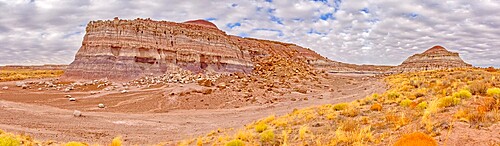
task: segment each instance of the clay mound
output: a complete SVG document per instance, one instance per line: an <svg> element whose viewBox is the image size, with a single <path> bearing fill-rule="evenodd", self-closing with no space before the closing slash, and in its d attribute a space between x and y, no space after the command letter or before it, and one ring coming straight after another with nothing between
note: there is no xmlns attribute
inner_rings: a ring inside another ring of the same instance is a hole
<svg viewBox="0 0 500 146"><path fill-rule="evenodd" d="M435 46L420 54L416 54L412 56L407 59L400 65L391 69L390 68L390 72L408 72L419 71L434 70L438 70L456 68L463 68L472 67L472 65L465 62L461 59L458 53L448 51L448 50L441 46Z"/></svg>
<svg viewBox="0 0 500 146"><path fill-rule="evenodd" d="M214 24L208 21L199 19L200 20L192 20L184 22L182 23L189 24L193 24L205 26L210 27L216 28L218 27Z"/></svg>

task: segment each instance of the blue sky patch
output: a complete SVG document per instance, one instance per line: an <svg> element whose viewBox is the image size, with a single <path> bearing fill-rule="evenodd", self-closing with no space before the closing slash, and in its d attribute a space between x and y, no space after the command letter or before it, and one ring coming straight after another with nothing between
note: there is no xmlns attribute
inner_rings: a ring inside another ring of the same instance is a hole
<svg viewBox="0 0 500 146"><path fill-rule="evenodd" d="M325 13L327 14L322 14L320 17L320 19L325 20L331 19L335 19L335 16L334 18L333 13Z"/></svg>
<svg viewBox="0 0 500 146"><path fill-rule="evenodd" d="M367 14L370 13L369 9L367 8L362 8L364 9L360 9L360 12Z"/></svg>
<svg viewBox="0 0 500 146"><path fill-rule="evenodd" d="M210 21L218 20L215 18L211 17L209 18L205 18L205 20Z"/></svg>
<svg viewBox="0 0 500 146"><path fill-rule="evenodd" d="M237 22L235 23L230 23L226 24L227 27L231 29L235 27L237 27L241 26L241 23Z"/></svg>

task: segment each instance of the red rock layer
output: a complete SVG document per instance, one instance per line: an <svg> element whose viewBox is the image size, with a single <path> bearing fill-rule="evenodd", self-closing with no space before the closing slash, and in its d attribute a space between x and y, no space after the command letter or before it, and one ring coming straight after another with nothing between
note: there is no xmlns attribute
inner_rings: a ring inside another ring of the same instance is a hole
<svg viewBox="0 0 500 146"><path fill-rule="evenodd" d="M73 79L97 79L101 78L118 79L134 79L146 74L162 74L166 72L179 70L179 68L196 72L243 72L248 73L253 70L254 58L273 55L298 60L308 61L312 64L320 62L327 62L325 58L308 49L291 44L262 40L242 38L228 35L209 22L201 20L178 23L163 21L153 21L148 19L122 20L116 19L109 21L93 21L88 24L82 45L75 58L74 62L69 65L63 77Z"/></svg>
<svg viewBox="0 0 500 146"><path fill-rule="evenodd" d="M400 65L391 69L390 72L409 72L416 71L435 70L455 68L459 68L472 67L472 65L465 62L461 59L458 53L448 51L444 47L440 46L435 46L420 54L416 54L410 57L406 60Z"/></svg>

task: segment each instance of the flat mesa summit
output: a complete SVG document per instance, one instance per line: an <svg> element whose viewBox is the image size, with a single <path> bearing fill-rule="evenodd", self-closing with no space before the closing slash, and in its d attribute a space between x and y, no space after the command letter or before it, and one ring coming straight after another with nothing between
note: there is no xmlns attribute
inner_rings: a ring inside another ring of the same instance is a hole
<svg viewBox="0 0 500 146"><path fill-rule="evenodd" d="M458 53L448 51L448 50L441 46L435 46L431 48L420 54L416 54L411 56L407 59L400 65L391 69L392 72L409 72L416 71L435 70L455 68L463 68L472 67L472 65L465 62L461 59Z"/></svg>
<svg viewBox="0 0 500 146"><path fill-rule="evenodd" d="M311 64L329 61L312 50L292 44L227 35L226 33L220 30L213 23L203 20L196 20L179 23L164 21L155 21L148 19L122 20L116 19L104 21L100 20L89 22L86 28L86 32L81 47L77 53L74 61L68 67L63 77L69 79L95 79L106 78L116 80L123 80L134 79L144 75L158 75L179 70L188 70L195 73L215 72L220 73L228 73L239 72L248 73L252 71L256 62L259 58L271 56L307 61Z"/></svg>

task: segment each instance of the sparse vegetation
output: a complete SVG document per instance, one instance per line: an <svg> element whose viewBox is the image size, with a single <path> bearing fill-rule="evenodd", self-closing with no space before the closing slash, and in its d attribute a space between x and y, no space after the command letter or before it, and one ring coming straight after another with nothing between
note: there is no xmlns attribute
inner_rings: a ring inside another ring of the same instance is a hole
<svg viewBox="0 0 500 146"><path fill-rule="evenodd" d="M41 78L58 77L60 76L65 72L61 70L38 70L20 69L15 69L11 70L0 70L0 82L11 81L23 80L33 78Z"/></svg>
<svg viewBox="0 0 500 146"><path fill-rule="evenodd" d="M267 130L268 126L268 125L262 122L260 123L259 124L255 126L255 131L259 133L263 132L263 131Z"/></svg>
<svg viewBox="0 0 500 146"><path fill-rule="evenodd" d="M195 138L181 141L176 145L224 145L228 146L251 145L383 145L399 145L403 144L410 145L436 145L435 136L440 135L445 135L447 130L443 124L452 125L456 122L469 123L471 128L487 127L499 122L500 118L498 111L500 89L496 85L500 85L500 72L489 72L479 69L456 69L443 71L430 71L392 75L384 78L390 88L384 93L370 95L363 99L347 103L328 104L300 109L295 109L290 113L278 116L272 115L248 124L244 128L232 130L219 129L205 135ZM411 131L423 131L410 134L406 134ZM447 126L447 128L453 128L453 126Z"/></svg>
<svg viewBox="0 0 500 146"><path fill-rule="evenodd" d="M3 134L1 135L0 136L0 146L20 146L21 143L14 137L10 135Z"/></svg>
<svg viewBox="0 0 500 146"><path fill-rule="evenodd" d="M261 142L268 143L272 143L274 141L275 137L274 131L270 129L268 130L267 130L263 132L260 134L260 138Z"/></svg>
<svg viewBox="0 0 500 146"><path fill-rule="evenodd" d="M227 145L224 146L245 146L244 142L238 139L234 139L236 140L233 140L225 144Z"/></svg>
<svg viewBox="0 0 500 146"><path fill-rule="evenodd" d="M486 83L483 81L474 81L469 87L469 88L472 93L472 94L477 95L485 95L487 91L488 87L487 88L487 83Z"/></svg>
<svg viewBox="0 0 500 146"><path fill-rule="evenodd" d="M400 106L405 107L409 107L412 102L413 101L409 99L405 99L400 102Z"/></svg>
<svg viewBox="0 0 500 146"><path fill-rule="evenodd" d="M487 90L491 85L500 84L500 72L488 72L478 69L457 69L453 70L417 72L389 76L384 80L391 86L385 93L372 95L362 99L348 103L329 104L297 110L285 115L268 117L250 124L242 131L248 131L247 135L257 135L244 141L256 145L264 143L270 145L390 145L394 144L399 145L405 143L419 145L437 145L433 136L446 134L439 123L464 122L474 125L489 125L499 121L497 110L493 110L491 102L492 96L497 93L496 89ZM263 137L272 129L274 137L272 142ZM414 131L421 128L425 133L415 133L404 135L409 131ZM263 127L264 122L268 127L263 130L259 128L262 133L257 131L255 127ZM481 112L477 109L483 105ZM220 144L216 141L209 144ZM282 133L277 136L273 132ZM222 133L219 137L225 137ZM334 124L323 124L325 123L336 123ZM488 95L489 99L484 96Z"/></svg>
<svg viewBox="0 0 500 146"><path fill-rule="evenodd" d="M498 99L500 98L500 88L491 88L487 90L487 95L495 98Z"/></svg>

